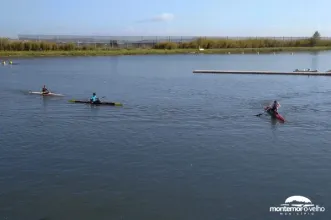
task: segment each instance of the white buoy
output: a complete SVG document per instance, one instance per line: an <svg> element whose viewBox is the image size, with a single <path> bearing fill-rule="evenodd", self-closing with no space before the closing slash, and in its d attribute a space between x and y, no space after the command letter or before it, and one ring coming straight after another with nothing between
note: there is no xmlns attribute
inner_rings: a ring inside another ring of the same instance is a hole
<svg viewBox="0 0 331 220"><path fill-rule="evenodd" d="M231 54L229 51L228 54Z"/></svg>

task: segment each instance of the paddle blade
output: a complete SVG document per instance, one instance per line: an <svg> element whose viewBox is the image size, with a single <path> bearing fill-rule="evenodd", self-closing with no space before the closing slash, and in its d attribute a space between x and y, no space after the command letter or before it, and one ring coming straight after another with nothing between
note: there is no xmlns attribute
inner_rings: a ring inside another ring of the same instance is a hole
<svg viewBox="0 0 331 220"><path fill-rule="evenodd" d="M67 101L69 102L75 102L75 100L73 99L71 100Z"/></svg>
<svg viewBox="0 0 331 220"><path fill-rule="evenodd" d="M121 103L115 103L115 106L123 106L123 104Z"/></svg>

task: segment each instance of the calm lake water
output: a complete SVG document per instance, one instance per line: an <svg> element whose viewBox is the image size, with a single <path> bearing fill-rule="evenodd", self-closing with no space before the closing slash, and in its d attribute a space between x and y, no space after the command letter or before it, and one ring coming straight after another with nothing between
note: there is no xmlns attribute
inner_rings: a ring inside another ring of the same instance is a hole
<svg viewBox="0 0 331 220"><path fill-rule="evenodd" d="M74 220L136 219L147 220L203 220L218 220L326 219L330 219L331 203L331 131L331 77L240 75L214 75L192 74L193 69L274 70L291 71L297 68L316 68L322 71L331 69L331 53L324 52L317 55L308 54L256 55L195 55L64 58L13 59L18 65L0 67L0 218L10 220ZM289 196L299 195L309 198L313 204L325 207L326 211L307 216L282 216L278 213L269 212L270 207L279 207ZM123 102L123 107L101 106L97 107L69 103L68 99L88 99L94 91L106 101ZM262 112L264 106L276 98L282 106L279 111L288 121L282 125L265 114L260 117L253 116ZM65 97L43 97L28 94L28 90L39 91L45 83L52 92L64 94Z"/></svg>

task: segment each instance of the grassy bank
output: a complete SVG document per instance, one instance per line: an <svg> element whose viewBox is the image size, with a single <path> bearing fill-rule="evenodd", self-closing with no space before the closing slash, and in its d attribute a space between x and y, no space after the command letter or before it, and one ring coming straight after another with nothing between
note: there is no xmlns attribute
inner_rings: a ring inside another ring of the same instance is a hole
<svg viewBox="0 0 331 220"><path fill-rule="evenodd" d="M48 57L71 56L108 56L131 55L154 55L177 54L192 54L196 53L211 54L239 54L246 53L244 54L257 53L268 53L297 52L307 52L322 51L331 50L331 47L282 47L278 48L239 48L205 49L204 51L200 51L196 49L125 49L103 50L83 50L61 51L0 51L0 59L6 57Z"/></svg>

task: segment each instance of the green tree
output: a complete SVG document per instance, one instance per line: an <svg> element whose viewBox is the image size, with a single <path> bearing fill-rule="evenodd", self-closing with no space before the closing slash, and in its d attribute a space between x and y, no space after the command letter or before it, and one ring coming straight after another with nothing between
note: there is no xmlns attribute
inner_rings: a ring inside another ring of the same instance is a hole
<svg viewBox="0 0 331 220"><path fill-rule="evenodd" d="M317 45L319 42L321 38L321 36L319 32L317 30L310 39L310 46L317 46Z"/></svg>

